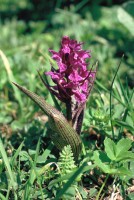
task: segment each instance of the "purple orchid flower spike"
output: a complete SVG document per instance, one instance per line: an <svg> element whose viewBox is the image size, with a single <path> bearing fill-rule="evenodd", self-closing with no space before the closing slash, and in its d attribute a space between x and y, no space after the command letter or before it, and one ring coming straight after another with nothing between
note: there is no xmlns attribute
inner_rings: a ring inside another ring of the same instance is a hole
<svg viewBox="0 0 134 200"><path fill-rule="evenodd" d="M52 54L52 58L57 62L58 68L57 70L52 67L51 71L45 73L45 74L50 76L53 81L55 85L53 86L47 86L47 87L58 99L66 104L66 108L67 118L68 122L74 127L78 134L81 130L82 120L83 122L84 109L86 102L90 93L95 80L96 74L96 70L97 69L88 71L87 67L89 63L86 62L86 59L88 59L91 57L90 52L82 49L82 44L84 43L80 43L75 40L70 39L68 36L64 36L62 39L61 43L61 47L58 53L53 50L49 50Z"/></svg>

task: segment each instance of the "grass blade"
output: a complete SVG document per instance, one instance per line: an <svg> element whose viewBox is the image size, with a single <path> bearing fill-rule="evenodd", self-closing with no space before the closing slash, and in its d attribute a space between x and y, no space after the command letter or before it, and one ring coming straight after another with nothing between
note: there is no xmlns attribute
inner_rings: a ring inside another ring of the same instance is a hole
<svg viewBox="0 0 134 200"><path fill-rule="evenodd" d="M124 56L125 55L123 55L120 61L114 76L111 84L110 91L110 119L112 132L113 141L115 139L114 132L113 124L112 119L112 99L113 85L118 72L121 65L122 60Z"/></svg>
<svg viewBox="0 0 134 200"><path fill-rule="evenodd" d="M82 173L86 170L85 169L87 170L88 167L88 171L89 170L94 168L94 164L93 166L86 166L87 164L87 162L84 162L74 174L73 172L73 174L70 178L65 184L64 186L57 195L55 199L53 200L59 200L62 196L67 190L75 179Z"/></svg>
<svg viewBox="0 0 134 200"><path fill-rule="evenodd" d="M0 199L3 200L7 200L1 192L0 195Z"/></svg>
<svg viewBox="0 0 134 200"><path fill-rule="evenodd" d="M10 165L7 155L5 150L1 139L0 140L0 151L4 162L7 169L7 171L9 175L13 189L15 190L16 188L16 183L14 179L12 171Z"/></svg>
<svg viewBox="0 0 134 200"><path fill-rule="evenodd" d="M11 165L13 166L16 159L18 157L21 150L23 146L24 142L22 142L15 153L11 160Z"/></svg>
<svg viewBox="0 0 134 200"><path fill-rule="evenodd" d="M1 57L5 68L8 76L9 82L16 82L15 78L12 72L10 65L6 56L2 51L1 49L0 52L0 57ZM22 114L23 104L22 99L20 94L17 88L15 87L11 84L12 87L14 91L15 97L17 100L19 104L21 112Z"/></svg>

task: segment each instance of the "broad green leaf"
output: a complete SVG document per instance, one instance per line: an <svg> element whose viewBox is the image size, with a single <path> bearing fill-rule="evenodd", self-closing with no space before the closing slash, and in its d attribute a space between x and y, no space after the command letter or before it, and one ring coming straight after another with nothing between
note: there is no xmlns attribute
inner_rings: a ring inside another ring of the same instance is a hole
<svg viewBox="0 0 134 200"><path fill-rule="evenodd" d="M118 167L117 169L113 168L111 168L110 164L106 164L103 162L102 161L100 158L100 152L99 151L95 151L94 154L93 159L94 157L95 163L104 173L111 174L117 174L118 172Z"/></svg>
<svg viewBox="0 0 134 200"><path fill-rule="evenodd" d="M116 160L116 146L114 142L114 140L113 142L110 138L106 138L104 141L105 148L105 152L106 152L108 157L112 160Z"/></svg>
<svg viewBox="0 0 134 200"><path fill-rule="evenodd" d="M124 167L120 167L119 169L118 167L116 174L119 175L124 175L131 176L132 174L132 172L126 168Z"/></svg>
<svg viewBox="0 0 134 200"><path fill-rule="evenodd" d="M127 13L124 9L120 8L118 10L118 18L120 22L121 23L125 26L132 35L133 37L134 35L134 21L132 16Z"/></svg>
<svg viewBox="0 0 134 200"><path fill-rule="evenodd" d="M127 152L125 152L117 157L116 160L116 161L120 162L118 161L126 162L127 160L127 162L131 160L134 160L134 153L129 151Z"/></svg>
<svg viewBox="0 0 134 200"><path fill-rule="evenodd" d="M108 173L110 169L109 166L102 162L100 158L100 152L96 150L94 153L93 157L95 164L96 165L103 171L106 173Z"/></svg>
<svg viewBox="0 0 134 200"><path fill-rule="evenodd" d="M110 163L111 161L105 152L100 151L99 153L99 157L101 161L106 163Z"/></svg>
<svg viewBox="0 0 134 200"><path fill-rule="evenodd" d="M128 139L123 138L117 143L116 148L116 157L118 158L125 155L123 154L128 151L131 147L132 141Z"/></svg>

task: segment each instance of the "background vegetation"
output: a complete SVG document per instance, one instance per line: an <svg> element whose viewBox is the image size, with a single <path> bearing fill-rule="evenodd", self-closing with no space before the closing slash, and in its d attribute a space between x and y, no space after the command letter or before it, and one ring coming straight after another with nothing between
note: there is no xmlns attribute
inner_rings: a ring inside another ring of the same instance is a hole
<svg viewBox="0 0 134 200"><path fill-rule="evenodd" d="M0 199L51 199L55 197L60 199L61 196L60 189L63 189L64 195L61 199L99 199L110 198L111 193L123 199L134 199L134 194L132 189L134 173L134 163L132 154L126 158L122 157L119 159L118 154L113 158L109 153L108 146L112 148L116 146L116 152L123 147L127 149L121 151L121 155L132 153L133 149L134 122L133 101L134 72L133 68L134 58L134 49L133 45L134 31L134 1L97 0L91 1L87 0L77 1L56 0L52 1L36 0L23 0L19 1L15 0L0 0L0 90L0 136L2 140L0 140ZM60 158L48 136L47 121L47 117L43 115L39 108L13 86L11 82L14 81L25 86L32 91L44 96L47 101L53 105L52 99L48 91L42 85L37 73L37 69L44 72L50 69L50 59L49 49L53 49L56 51L59 49L61 37L67 35L79 41L84 41L84 49L88 49L92 51L91 67L97 59L99 63L97 75L97 80L88 102L83 125L82 137L84 145L83 155L90 162L98 167L90 170L91 165L85 166L83 156L77 168L73 162L70 148L65 149ZM73 173L71 169L65 169L66 163L70 162L73 169L79 168L72 175L76 178L75 183L67 182L65 177L62 179L59 178L69 173ZM114 77L123 53L124 57L113 85L112 81ZM103 155L104 161L100 155L101 152L108 156L109 160ZM72 161L68 161L66 154L72 158ZM109 169L104 166L107 159ZM116 171L108 171L112 169ZM36 176L39 174L44 176ZM123 166L123 169L118 169Z"/></svg>

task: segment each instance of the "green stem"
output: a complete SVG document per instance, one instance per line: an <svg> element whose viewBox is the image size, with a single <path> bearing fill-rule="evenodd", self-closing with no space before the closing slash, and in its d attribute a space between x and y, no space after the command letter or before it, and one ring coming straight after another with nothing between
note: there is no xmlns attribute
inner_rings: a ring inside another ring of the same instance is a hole
<svg viewBox="0 0 134 200"><path fill-rule="evenodd" d="M110 119L112 131L112 133L113 141L115 139L114 132L113 124L112 119L112 97L113 85L116 77L119 69L121 65L122 60L124 56L124 54L123 54L118 66L113 79L111 84L110 93Z"/></svg>
<svg viewBox="0 0 134 200"><path fill-rule="evenodd" d="M76 188L77 193L79 200L82 200L82 197L78 189Z"/></svg>
<svg viewBox="0 0 134 200"><path fill-rule="evenodd" d="M101 187L97 195L96 200L99 200L99 197L103 189L106 184L107 181L109 177L109 174L107 174L107 175L104 182Z"/></svg>

